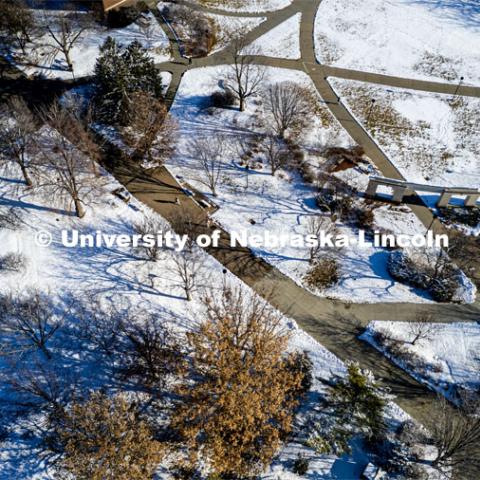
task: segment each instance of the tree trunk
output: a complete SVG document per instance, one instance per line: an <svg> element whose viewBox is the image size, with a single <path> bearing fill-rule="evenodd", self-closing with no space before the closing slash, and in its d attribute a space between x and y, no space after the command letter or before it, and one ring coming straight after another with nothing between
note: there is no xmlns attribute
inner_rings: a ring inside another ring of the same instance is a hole
<svg viewBox="0 0 480 480"><path fill-rule="evenodd" d="M70 53L67 51L64 52L64 53L68 69L68 70L72 72L73 75L73 66L72 62L70 58Z"/></svg>
<svg viewBox="0 0 480 480"><path fill-rule="evenodd" d="M245 110L245 100L243 96L241 96L239 100L240 102L239 110L242 112Z"/></svg>
<svg viewBox="0 0 480 480"><path fill-rule="evenodd" d="M28 174L26 167L22 165L20 165L21 171L27 186L29 188L33 186L33 183Z"/></svg>
<svg viewBox="0 0 480 480"><path fill-rule="evenodd" d="M45 345L41 345L40 348L42 352L45 356L48 359L46 360L51 360L52 358L52 356L48 349L47 349Z"/></svg>
<svg viewBox="0 0 480 480"><path fill-rule="evenodd" d="M85 216L85 211L83 208L79 199L74 199L75 210L77 217L82 218Z"/></svg>

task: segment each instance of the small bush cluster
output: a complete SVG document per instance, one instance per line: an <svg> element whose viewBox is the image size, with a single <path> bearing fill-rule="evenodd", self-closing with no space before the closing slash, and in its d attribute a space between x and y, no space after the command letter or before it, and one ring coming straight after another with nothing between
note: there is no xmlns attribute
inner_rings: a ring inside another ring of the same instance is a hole
<svg viewBox="0 0 480 480"><path fill-rule="evenodd" d="M138 1L135 5L131 6L126 6L115 9L109 11L106 17L106 23L109 28L123 28L129 25L137 20L141 14L149 11L148 7L144 1Z"/></svg>
<svg viewBox="0 0 480 480"><path fill-rule="evenodd" d="M330 213L332 215L341 220L345 220L349 218L351 212L353 207L353 200L350 196L339 195L335 194L331 189L323 189L316 195L316 202L321 211Z"/></svg>
<svg viewBox="0 0 480 480"><path fill-rule="evenodd" d="M224 90L218 90L212 93L210 99L212 107L221 108L225 108L233 106L236 102L236 98L233 92L229 88Z"/></svg>
<svg viewBox="0 0 480 480"><path fill-rule="evenodd" d="M309 464L309 460L299 455L297 459L294 462L292 470L294 474L301 475L306 475L308 472Z"/></svg>
<svg viewBox="0 0 480 480"><path fill-rule="evenodd" d="M0 270L13 272L17 272L23 269L26 263L25 256L20 253L9 253L0 257Z"/></svg>
<svg viewBox="0 0 480 480"><path fill-rule="evenodd" d="M480 209L476 208L440 208L439 213L440 217L450 224L459 224L466 225L470 227L477 227L480 223Z"/></svg>
<svg viewBox="0 0 480 480"><path fill-rule="evenodd" d="M363 157L365 153L363 147L359 146L355 146L350 148L336 147L327 147L322 153L323 156L329 160L330 166L330 171L333 172L343 168L344 165L351 167L367 163Z"/></svg>
<svg viewBox="0 0 480 480"><path fill-rule="evenodd" d="M20 228L22 223L22 219L20 215L12 208L11 208L5 212L0 212L0 229L8 229L14 231Z"/></svg>
<svg viewBox="0 0 480 480"><path fill-rule="evenodd" d="M390 274L396 280L418 288L426 290L436 302L462 302L463 294L469 286L464 283L468 282L463 273L445 254L441 252L433 254L426 252L405 249L401 251L395 251L391 253L388 262L388 269Z"/></svg>
<svg viewBox="0 0 480 480"><path fill-rule="evenodd" d="M375 218L373 209L369 208L364 208L362 209L357 209L356 212L358 224L361 226L366 227L370 229L373 228Z"/></svg>
<svg viewBox="0 0 480 480"><path fill-rule="evenodd" d="M340 276L339 271L340 269L337 260L333 258L323 258L316 261L307 273L305 279L306 284L312 287L323 289L330 287L338 283Z"/></svg>
<svg viewBox="0 0 480 480"><path fill-rule="evenodd" d="M182 41L184 50L186 55L192 57L201 57L205 56L210 52L217 41L217 25L213 20L198 12L193 12L187 7L176 5L168 5L163 8L161 12L164 17L171 23Z"/></svg>
<svg viewBox="0 0 480 480"><path fill-rule="evenodd" d="M310 164L304 160L304 152L295 150L292 155L292 158L297 170L300 174L304 182L310 184L315 184L317 180L317 174Z"/></svg>

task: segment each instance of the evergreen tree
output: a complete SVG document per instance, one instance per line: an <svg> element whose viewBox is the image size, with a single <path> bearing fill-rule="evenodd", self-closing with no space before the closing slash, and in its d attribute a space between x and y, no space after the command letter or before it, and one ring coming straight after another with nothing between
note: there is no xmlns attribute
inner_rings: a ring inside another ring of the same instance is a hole
<svg viewBox="0 0 480 480"><path fill-rule="evenodd" d="M384 410L386 406L386 395L382 388L378 386L371 372L361 369L357 363L352 362L347 365L348 374L344 377L336 377L329 387L328 395L327 420L316 424L313 434L310 439L310 445L320 453L331 453L342 454L350 451L349 442L354 435L360 435L369 441L377 439L381 436L385 429L384 416Z"/></svg>
<svg viewBox="0 0 480 480"><path fill-rule="evenodd" d="M161 98L161 79L152 59L145 48L137 41L132 42L128 47L123 48L109 36L100 50L100 54L95 67L95 76L96 92L95 101L100 118L107 123L115 123L126 124L128 120L128 114L134 94L140 92L152 95L157 98Z"/></svg>

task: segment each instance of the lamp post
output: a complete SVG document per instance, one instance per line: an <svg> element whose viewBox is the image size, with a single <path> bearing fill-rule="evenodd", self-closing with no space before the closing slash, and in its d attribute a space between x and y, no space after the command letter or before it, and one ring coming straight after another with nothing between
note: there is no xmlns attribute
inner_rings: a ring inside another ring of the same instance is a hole
<svg viewBox="0 0 480 480"><path fill-rule="evenodd" d="M454 97L457 96L459 90L462 83L464 79L463 75L462 77L461 75L460 80L455 90Z"/></svg>

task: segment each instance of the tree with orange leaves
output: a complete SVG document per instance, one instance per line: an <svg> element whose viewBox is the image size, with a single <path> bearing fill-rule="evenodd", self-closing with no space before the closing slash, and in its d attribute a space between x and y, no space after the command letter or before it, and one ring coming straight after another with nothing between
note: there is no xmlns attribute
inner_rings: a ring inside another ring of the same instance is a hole
<svg viewBox="0 0 480 480"><path fill-rule="evenodd" d="M294 411L304 374L291 368L293 355L284 354L290 336L281 329L281 316L258 297L246 293L244 289L232 289L224 287L222 294L204 298L207 319L195 331L188 334L188 344L191 349L191 368L178 390L182 400L174 415L172 425L182 436L182 446L186 444L188 453L187 464L192 468L206 462L212 472L218 475L248 476L260 473L270 463L282 440L290 432Z"/></svg>

